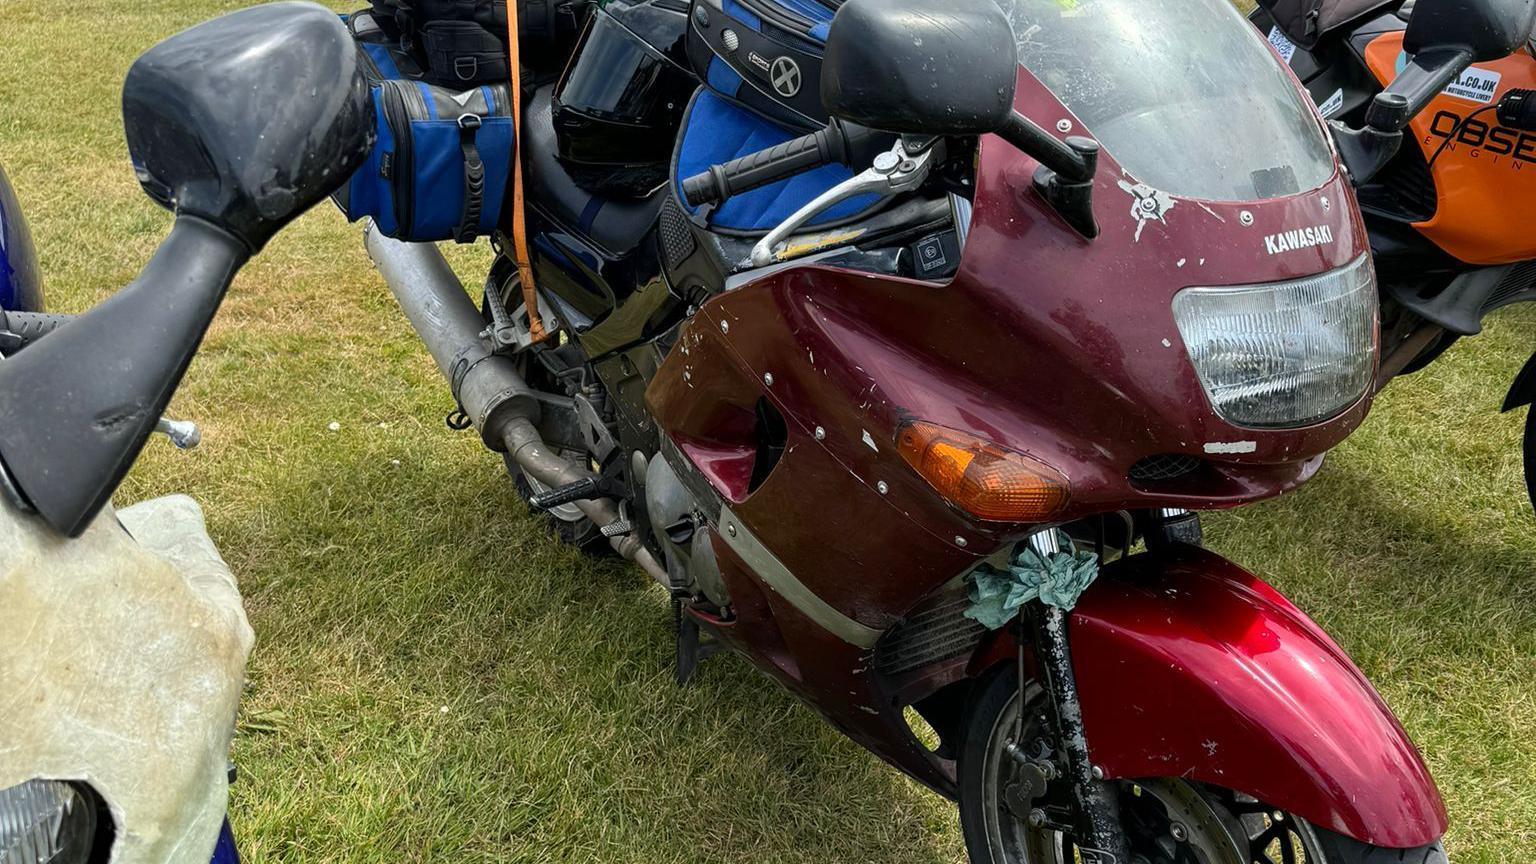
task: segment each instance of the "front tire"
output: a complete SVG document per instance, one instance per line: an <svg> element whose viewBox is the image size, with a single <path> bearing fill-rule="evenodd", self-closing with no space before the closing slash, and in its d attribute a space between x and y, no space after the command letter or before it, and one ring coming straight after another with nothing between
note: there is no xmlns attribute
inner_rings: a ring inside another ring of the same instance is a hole
<svg viewBox="0 0 1536 864"><path fill-rule="evenodd" d="M1133 864L1412 864L1447 864L1441 844L1410 850L1376 848L1313 826L1304 820L1246 796L1184 780L1163 778L1118 783L1122 824L1130 844ZM1004 750L1014 740L1029 753L1044 754L1043 693L1037 685L1026 687L1023 724L1019 724L1020 706L1017 670L1009 663L980 681L964 713L964 738L958 763L960 821L971 864L1069 864L1078 858L1070 835L1029 824L1030 809L1066 799L1059 780L1052 782L1043 798L1023 800L1018 765Z"/></svg>

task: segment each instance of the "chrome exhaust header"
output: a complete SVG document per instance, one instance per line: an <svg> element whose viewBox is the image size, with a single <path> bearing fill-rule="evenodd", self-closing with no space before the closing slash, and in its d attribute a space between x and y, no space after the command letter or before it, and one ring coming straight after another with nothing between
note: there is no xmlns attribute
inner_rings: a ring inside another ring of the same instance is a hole
<svg viewBox="0 0 1536 864"><path fill-rule="evenodd" d="M464 414L470 419L488 449L509 454L514 462L529 475L549 488L564 486L592 476L591 472L561 457L545 443L536 426L541 414L541 402L511 360L487 347L487 323L434 243L405 243L380 234L370 219L363 234L365 247L412 326L427 347ZM668 584L666 571L653 557L636 531L609 536L610 543L621 556L633 561L664 586ZM622 514L612 499L592 499L574 502L601 530L621 522Z"/></svg>

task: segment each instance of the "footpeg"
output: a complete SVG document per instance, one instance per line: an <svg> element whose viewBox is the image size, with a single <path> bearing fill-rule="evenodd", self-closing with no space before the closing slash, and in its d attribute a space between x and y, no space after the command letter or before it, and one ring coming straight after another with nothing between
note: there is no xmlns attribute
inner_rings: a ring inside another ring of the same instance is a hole
<svg viewBox="0 0 1536 864"><path fill-rule="evenodd" d="M188 421L179 421L163 416L157 423L155 431L162 434L166 435L177 449L189 450L197 447L201 440L200 430L196 424Z"/></svg>
<svg viewBox="0 0 1536 864"><path fill-rule="evenodd" d="M593 476L531 496L529 500L530 506L541 511L548 511L565 504L599 498L621 498L624 494L625 490L621 483L607 478Z"/></svg>

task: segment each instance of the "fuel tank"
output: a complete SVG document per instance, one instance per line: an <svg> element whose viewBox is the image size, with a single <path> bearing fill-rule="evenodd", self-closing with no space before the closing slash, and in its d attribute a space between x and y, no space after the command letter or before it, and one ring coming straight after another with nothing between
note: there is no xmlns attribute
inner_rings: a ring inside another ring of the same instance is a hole
<svg viewBox="0 0 1536 864"><path fill-rule="evenodd" d="M41 279L37 266L35 249L29 229L13 189L2 166L0 166L0 309L27 311L42 311L44 300Z"/></svg>

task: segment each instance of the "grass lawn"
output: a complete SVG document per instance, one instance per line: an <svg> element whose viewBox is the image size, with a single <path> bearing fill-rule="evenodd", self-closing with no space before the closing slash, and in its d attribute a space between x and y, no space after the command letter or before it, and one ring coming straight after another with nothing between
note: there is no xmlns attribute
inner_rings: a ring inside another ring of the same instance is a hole
<svg viewBox="0 0 1536 864"><path fill-rule="evenodd" d="M181 490L197 495L242 586L258 639L234 752L242 773L232 792L232 817L249 861L954 862L964 857L951 807L883 767L734 656L712 660L688 692L670 685L670 618L659 595L629 566L592 563L552 543L515 497L497 459L441 421L452 406L445 387L362 252L359 231L325 206L282 235L239 278L172 411L203 424L204 446L188 455L153 440L120 497L123 502ZM1398 383L1311 486L1275 502L1208 519L1211 544L1272 579L1350 649L1424 751L1451 809L1450 851L1456 863L1529 861L1536 856L1536 528L1518 476L1519 417L1495 414L1510 379L1536 342L1536 309L1501 312L1483 337L1463 343L1425 374ZM132 279L169 224L139 191L126 159L118 110L120 83L131 60L160 37L240 4L231 0L0 0L0 155L29 211L54 309L80 312ZM474 273L484 251L457 251L465 273Z"/></svg>

